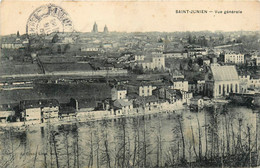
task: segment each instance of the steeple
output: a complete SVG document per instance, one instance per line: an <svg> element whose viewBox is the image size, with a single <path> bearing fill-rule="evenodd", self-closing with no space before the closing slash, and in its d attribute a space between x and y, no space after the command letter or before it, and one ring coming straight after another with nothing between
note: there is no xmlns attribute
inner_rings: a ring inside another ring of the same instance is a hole
<svg viewBox="0 0 260 168"><path fill-rule="evenodd" d="M93 26L93 28L92 32L94 33L98 33L98 24L97 26L96 21Z"/></svg>
<svg viewBox="0 0 260 168"><path fill-rule="evenodd" d="M108 29L106 25L105 25L104 29L104 33L108 33Z"/></svg>

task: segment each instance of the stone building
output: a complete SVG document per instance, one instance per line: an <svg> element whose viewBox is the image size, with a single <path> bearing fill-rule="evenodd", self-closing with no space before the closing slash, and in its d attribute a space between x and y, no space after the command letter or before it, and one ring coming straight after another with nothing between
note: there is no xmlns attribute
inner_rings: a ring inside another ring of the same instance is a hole
<svg viewBox="0 0 260 168"><path fill-rule="evenodd" d="M239 53L225 53L224 58L224 62L227 63L239 64L243 64L244 62L244 55Z"/></svg>
<svg viewBox="0 0 260 168"><path fill-rule="evenodd" d="M222 66L217 65L213 66L210 66L210 69L208 73L206 74L205 79L205 92L204 90L205 95L209 96L210 97L215 97L213 98L228 96L230 92L231 93L239 93L239 79L237 71L235 67L236 66Z"/></svg>
<svg viewBox="0 0 260 168"><path fill-rule="evenodd" d="M147 57L149 56L144 57L144 59L137 62L138 65L142 65L140 66L144 69L142 70L153 70L157 69L160 70L164 70L165 68L165 58L162 56L158 55L154 55L150 57Z"/></svg>

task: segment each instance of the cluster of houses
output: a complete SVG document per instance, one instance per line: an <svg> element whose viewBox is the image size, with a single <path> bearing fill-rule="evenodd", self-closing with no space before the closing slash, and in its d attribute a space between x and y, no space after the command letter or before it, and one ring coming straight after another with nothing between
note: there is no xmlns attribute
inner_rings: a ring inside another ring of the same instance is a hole
<svg viewBox="0 0 260 168"><path fill-rule="evenodd" d="M189 81L186 80L183 75L175 76L171 76L167 82L161 81L154 83L152 81L148 82L141 81L134 84L128 83L115 85L111 90L111 99L102 101L102 107L98 109L94 109L88 110L79 108L80 100L79 103L76 99L72 99L69 104L64 107L55 99L41 100L24 100L20 102L18 110L14 111L12 107L1 105L0 118L3 121L11 121L9 116L16 116L18 121L34 122L36 121L42 123L50 120L58 120L65 117L88 116L96 117L97 113L99 117L106 116L112 116L150 113L154 113L162 111L169 111L184 108L186 104L187 106L196 105L203 105L203 101L202 97L214 98L215 99L228 97L230 93L248 93L252 90L260 90L260 79L251 77L248 75L238 75L235 65L227 65L211 64L205 76L205 80ZM145 60L145 56L141 55L134 58L139 61ZM158 66L162 64L154 64Z"/></svg>

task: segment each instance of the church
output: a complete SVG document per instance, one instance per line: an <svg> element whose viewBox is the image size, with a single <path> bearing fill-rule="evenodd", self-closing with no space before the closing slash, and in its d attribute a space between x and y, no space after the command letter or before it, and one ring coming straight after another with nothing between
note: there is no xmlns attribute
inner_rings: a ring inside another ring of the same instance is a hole
<svg viewBox="0 0 260 168"><path fill-rule="evenodd" d="M239 79L237 71L235 67L236 66L229 66L211 65L209 70L205 77L205 88L204 92L206 96L215 98L224 97L229 95L229 93L238 93L239 91Z"/></svg>

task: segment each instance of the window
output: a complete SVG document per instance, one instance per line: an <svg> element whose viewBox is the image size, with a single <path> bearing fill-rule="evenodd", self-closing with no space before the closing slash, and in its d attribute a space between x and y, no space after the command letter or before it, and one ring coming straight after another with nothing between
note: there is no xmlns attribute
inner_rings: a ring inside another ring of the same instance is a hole
<svg viewBox="0 0 260 168"><path fill-rule="evenodd" d="M219 94L221 94L221 85L219 85Z"/></svg>
<svg viewBox="0 0 260 168"><path fill-rule="evenodd" d="M237 94L238 87L237 83L235 86L235 91Z"/></svg>

